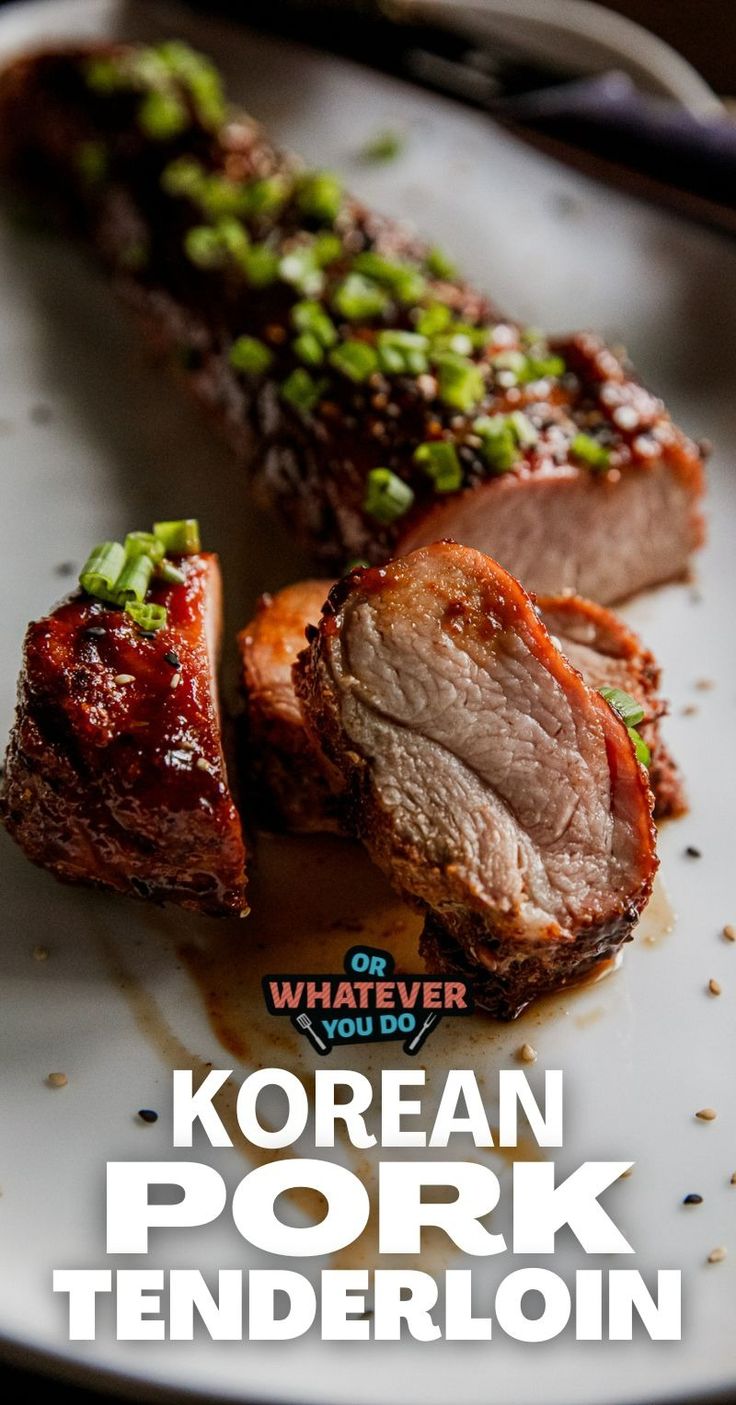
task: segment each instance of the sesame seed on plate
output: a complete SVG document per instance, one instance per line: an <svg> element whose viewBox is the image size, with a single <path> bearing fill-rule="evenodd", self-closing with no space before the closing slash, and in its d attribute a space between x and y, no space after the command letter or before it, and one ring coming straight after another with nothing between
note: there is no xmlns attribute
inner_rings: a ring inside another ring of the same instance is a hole
<svg viewBox="0 0 736 1405"><path fill-rule="evenodd" d="M695 859L700 859L702 856L702 851L694 845L688 845L684 852L687 857Z"/></svg>
<svg viewBox="0 0 736 1405"><path fill-rule="evenodd" d="M711 978L708 983L708 991L714 996L720 996L722 992L722 988L719 982L715 979Z"/></svg>
<svg viewBox="0 0 736 1405"><path fill-rule="evenodd" d="M536 1049L527 1042L521 1045L516 1054L517 1059L521 1062L529 1064L536 1062L538 1056Z"/></svg>
<svg viewBox="0 0 736 1405"><path fill-rule="evenodd" d="M47 1081L48 1085L54 1088L60 1088L65 1087L68 1083L68 1076L63 1072L52 1072L48 1074Z"/></svg>
<svg viewBox="0 0 736 1405"><path fill-rule="evenodd" d="M156 1122L158 1119L158 1113L151 1109L143 1108L138 1110L138 1117L145 1123L151 1124Z"/></svg>
<svg viewBox="0 0 736 1405"><path fill-rule="evenodd" d="M730 1184L732 1185L736 1185L736 1171L734 1171L731 1175L730 1180Z"/></svg>
<svg viewBox="0 0 736 1405"><path fill-rule="evenodd" d="M725 924L722 930L722 934L724 939L730 942L736 942L736 928L733 924Z"/></svg>
<svg viewBox="0 0 736 1405"><path fill-rule="evenodd" d="M707 1261L709 1263L715 1263L722 1262L727 1256L727 1252L726 1248L722 1246L718 1246L709 1253Z"/></svg>
<svg viewBox="0 0 736 1405"><path fill-rule="evenodd" d="M119 685L126 685L135 681L134 675L121 673L115 676L114 682Z"/></svg>
<svg viewBox="0 0 736 1405"><path fill-rule="evenodd" d="M712 689L716 686L714 680L706 677L698 679L695 683L695 688L700 691L707 691Z"/></svg>
<svg viewBox="0 0 736 1405"><path fill-rule="evenodd" d="M708 1121L716 1120L717 1114L716 1110L711 1107L704 1107L696 1112L695 1115L699 1120Z"/></svg>
<svg viewBox="0 0 736 1405"><path fill-rule="evenodd" d="M698 1193L688 1193L683 1199L683 1205L698 1205L703 1203L703 1197Z"/></svg>
<svg viewBox="0 0 736 1405"><path fill-rule="evenodd" d="M41 963L46 961L50 955L47 947L40 945L38 945L33 948L32 956L35 961Z"/></svg>

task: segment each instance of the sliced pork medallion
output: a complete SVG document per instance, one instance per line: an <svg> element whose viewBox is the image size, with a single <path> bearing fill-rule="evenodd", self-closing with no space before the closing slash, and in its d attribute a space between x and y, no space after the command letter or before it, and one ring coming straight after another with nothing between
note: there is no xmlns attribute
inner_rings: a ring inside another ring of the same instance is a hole
<svg viewBox="0 0 736 1405"><path fill-rule="evenodd" d="M339 829L340 802L330 789L321 760L307 733L293 685L292 668L299 652L305 645L305 627L318 621L333 582L329 580L306 580L261 598L254 618L238 635L242 683L246 704L244 745L243 749L249 793L256 795L260 822L295 831L333 831Z"/></svg>
<svg viewBox="0 0 736 1405"><path fill-rule="evenodd" d="M16 716L8 748L1 803L4 824L29 858L61 879L175 903L215 915L245 914L244 844L238 815L229 790L221 741L215 674L220 635L221 589L217 557L198 552L165 560L167 580L152 580L145 600L122 608L80 590L27 629Z"/></svg>
<svg viewBox="0 0 736 1405"><path fill-rule="evenodd" d="M493 991L484 1004L500 1017L514 1016L536 995L568 983L607 958L627 939L649 894L657 864L648 780L625 725L599 693L588 687L553 642L528 595L503 569L479 552L441 542L383 567L356 571L335 588L321 622L294 673L309 730L343 783L354 828L378 863L401 891L418 901Z"/></svg>
<svg viewBox="0 0 736 1405"><path fill-rule="evenodd" d="M703 451L674 425L662 402L639 384L627 360L588 332L552 339L515 323L457 275L446 255L352 199L332 172L306 170L272 144L253 118L226 106L214 66L179 42L147 47L121 45L34 54L14 61L0 77L0 159L8 176L87 238L140 318L147 341L171 361L233 447L252 492L334 571L357 556L375 563L447 536L488 552L537 593L570 589L607 603L685 573L690 555L702 540Z"/></svg>
<svg viewBox="0 0 736 1405"><path fill-rule="evenodd" d="M322 607L334 583L325 579L301 581L273 595L263 596L253 619L238 636L245 705L247 744L245 751L248 794L258 793L260 820L293 830L331 830L342 828L341 803L325 781L324 766L307 732L292 681L292 666L304 645L306 629L318 623ZM638 729L651 754L649 778L655 799L655 819L681 814L687 808L680 774L662 737L659 722L667 707L658 694L659 669L653 656L613 612L576 596L549 596L536 602L541 618L562 649L592 688L615 688L633 697L645 712Z"/></svg>

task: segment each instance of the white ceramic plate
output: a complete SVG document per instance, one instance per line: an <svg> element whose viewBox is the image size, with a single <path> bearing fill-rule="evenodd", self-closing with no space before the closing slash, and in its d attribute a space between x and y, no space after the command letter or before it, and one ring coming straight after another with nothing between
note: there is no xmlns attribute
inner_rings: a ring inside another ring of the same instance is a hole
<svg viewBox="0 0 736 1405"><path fill-rule="evenodd" d="M58 886L0 837L2 916L0 995L2 1034L0 1330L6 1347L50 1354L60 1364L226 1397L342 1405L397 1405L401 1401L566 1405L665 1400L729 1390L736 1385L733 1315L736 1262L736 1130L735 1065L736 949L720 932L736 915L733 873L734 720L733 623L735 490L731 463L736 395L736 248L565 171L498 132L482 117L359 68L259 39L150 4L118 7L106 0L61 0L12 7L0 16L1 57L44 39L86 34L186 35L221 59L235 94L308 160L338 167L364 196L389 212L413 218L503 304L523 317L556 329L590 324L627 343L644 377L660 389L684 425L720 445L711 466L710 545L698 563L698 587L674 586L641 599L625 613L658 652L674 707L667 734L687 774L692 813L661 832L662 879L677 920L665 937L667 903L661 894L620 971L607 981L548 1004L511 1028L447 1021L427 1046L428 1077L436 1083L447 1067L475 1066L493 1108L495 1075L525 1039L540 1051L533 1081L548 1067L566 1070L567 1114L562 1172L589 1158L633 1159L634 1174L612 1189L606 1202L637 1251L625 1266L682 1268L685 1308L682 1343L577 1344L566 1335L546 1346L526 1347L501 1337L490 1344L327 1345L309 1338L279 1346L115 1342L107 1310L96 1343L66 1342L65 1302L51 1293L51 1269L104 1264L103 1182L106 1159L171 1156L170 1077L173 1067L233 1066L237 1080L258 1060L309 1071L312 1056L262 1011L258 980L265 970L332 968L362 920L365 935L409 951L416 926L361 857L339 843L265 841L248 923L218 925ZM2 729L9 727L23 628L68 587L54 568L82 560L90 543L161 516L197 513L224 562L230 638L261 588L277 587L305 568L283 535L244 502L228 456L146 360L100 277L65 243L3 223L0 232L0 472L2 476ZM224 1224L164 1245L152 1265L247 1266L263 1262ZM360 166L354 152L387 124L406 133L406 154L385 169ZM208 1154L231 1182L244 1173L248 1159L234 1151ZM373 1074L401 1057L385 1048L349 1062ZM565 1275L586 1261L567 1243L553 1263ZM506 1256L478 1270L489 1284L515 1266ZM51 1069L68 1073L68 1087L53 1092L44 1081ZM220 1011L209 1018L201 988L220 992ZM154 1127L141 1124L135 1111L148 1105L161 1113ZM704 1104L719 1110L715 1123L694 1119ZM508 1158L488 1155L507 1186ZM732 1256L707 1265L709 1251L723 1244ZM692 1190L705 1197L698 1208L681 1206ZM719 999L705 991L711 976L723 983ZM48 947L48 961L33 960L36 944Z"/></svg>

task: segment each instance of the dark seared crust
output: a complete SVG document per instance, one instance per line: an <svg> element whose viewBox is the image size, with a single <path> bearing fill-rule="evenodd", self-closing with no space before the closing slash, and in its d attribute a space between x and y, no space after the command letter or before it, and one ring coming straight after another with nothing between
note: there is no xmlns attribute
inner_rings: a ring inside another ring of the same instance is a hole
<svg viewBox="0 0 736 1405"><path fill-rule="evenodd" d="M241 684L245 701L240 753L248 778L248 794L253 797L257 818L266 826L300 832L341 830L341 801L331 792L318 754L307 733L293 689L290 669L304 643L306 626L317 619L330 588L330 581L303 581L274 595L261 596L254 618L237 636L241 665Z"/></svg>
<svg viewBox="0 0 736 1405"><path fill-rule="evenodd" d="M167 605L170 623L154 637L143 639L127 617L78 593L68 598L49 616L28 626L15 722L7 752L0 808L5 826L30 859L62 880L179 904L214 916L245 913L245 855L239 818L228 789L211 676L217 644L217 618L219 610L219 576L215 557L204 555L182 559L185 584L153 587L152 597ZM180 663L178 671L163 656L173 650ZM181 677L177 688L170 685L175 672Z"/></svg>
<svg viewBox="0 0 736 1405"><path fill-rule="evenodd" d="M579 668L589 685L598 688L609 686L617 687L633 696L646 711L638 730L650 749L649 781L655 798L654 819L675 818L685 813L688 807L682 776L662 736L660 723L669 707L659 694L661 671L652 653L618 616L601 606L576 596L539 596L536 601L543 620L551 635L558 638L563 651L572 663Z"/></svg>
<svg viewBox="0 0 736 1405"><path fill-rule="evenodd" d="M395 571L409 569L405 560L380 569L356 570L333 587L319 626L295 665L294 680L307 725L344 800L347 826L364 842L370 854L402 893L428 913L424 947L430 965L441 958L441 950L459 948L464 969L481 976L481 1003L499 1018L513 1018L535 997L578 978L627 940L650 893L656 866L650 796L644 772L633 759L633 750L622 723L558 652L541 623L529 596L499 568L476 553L462 549L471 575L480 582L485 572L499 581L506 627L524 631L555 677L573 697L585 698L604 727L612 782L612 807L625 809L637 835L636 855L625 893L611 894L609 912L593 920L581 910L571 932L550 927L542 940L528 938L515 911L489 919L488 908L459 882L453 863L438 864L393 829L373 783L371 758L361 753L344 729L340 687L333 670L333 648L339 648L347 611L373 595L391 590ZM437 557L437 590L442 590L442 553L459 553L455 545L444 542L426 550ZM479 629L487 628L485 609L479 617Z"/></svg>
<svg viewBox="0 0 736 1405"><path fill-rule="evenodd" d="M615 921L608 929L604 926L580 933L573 944L542 947L536 951L514 949L462 914L458 914L456 923L443 912L441 921L434 912L427 915L420 939L420 953L429 971L464 978L471 983L475 1006L498 1020L515 1019L537 998L583 981L615 959L621 945L633 939L633 927L640 913L633 911L630 921Z"/></svg>
<svg viewBox="0 0 736 1405"><path fill-rule="evenodd" d="M278 385L297 363L291 349L290 300L282 284L254 292L227 273L199 272L182 255L182 234L200 217L182 201L163 197L159 187L160 168L184 149L210 169L241 179L293 170L292 159L275 150L252 119L241 118L214 137L194 124L186 139L155 144L143 138L124 99L104 100L90 96L80 77L81 50L18 59L0 78L0 153L9 172L36 195L40 189L92 243L113 274L121 294L139 315L150 344L178 365L182 376L242 461L258 501L276 509L296 535L332 567L358 555L378 564L396 552L445 535L463 536L452 520L481 489L484 514L505 506L510 487L544 483L561 493L562 519L583 508L595 520L598 504L612 510L624 485L644 485L659 473L671 484L677 511L659 513L666 540L649 566L644 543L635 570L614 571L619 544L610 537L599 545L612 559L598 592L595 565L579 573L568 549L564 572L555 560L538 581L527 562L523 577L530 588L559 589L571 584L608 600L685 572L689 553L702 542L702 455L672 424L661 403L636 383L627 366L595 337L581 333L553 344L568 362L568 374L525 386L503 386L492 372L485 401L467 416L442 405L434 376L373 377L363 386L332 373L328 390L312 414L300 414L280 398ZM337 222L346 253L329 278L341 277L354 253L366 249L421 262L427 251L407 230L348 199ZM493 478L485 466L471 428L476 414L526 410L538 427L538 443L522 451L512 473ZM398 522L383 526L363 511L366 475L374 466L388 467L412 484L414 509ZM412 456L417 443L438 438L452 439L458 447L465 482L461 493L438 495ZM500 321L490 303L462 282L430 281L431 291L474 327ZM226 357L233 337L245 332L268 341L276 357L267 376L246 378L232 371ZM98 189L84 185L74 163L79 144L104 136L112 151L112 177ZM609 472L594 475L570 454L571 439L580 431L601 433L611 452ZM496 351L519 346L519 330L505 319L497 330L500 340L476 357L485 368ZM520 575L522 557L510 537L505 557L499 544L476 542ZM130 247L143 239L152 247L147 267L133 274L125 267ZM287 209L274 231L281 245L298 231L293 210ZM372 339L376 325L341 329L341 333ZM387 326L412 326L408 313L394 309ZM533 520L544 510L535 499L528 504Z"/></svg>

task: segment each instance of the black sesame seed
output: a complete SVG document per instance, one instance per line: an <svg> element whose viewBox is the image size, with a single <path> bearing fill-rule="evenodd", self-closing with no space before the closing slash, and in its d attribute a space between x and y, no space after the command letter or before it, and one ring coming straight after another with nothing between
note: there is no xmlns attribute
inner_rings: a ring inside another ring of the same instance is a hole
<svg viewBox="0 0 736 1405"><path fill-rule="evenodd" d="M180 661L178 656L173 650L169 650L164 655L164 661L168 663L173 669L178 670L180 667Z"/></svg>
<svg viewBox="0 0 736 1405"><path fill-rule="evenodd" d="M149 1123L155 1123L158 1119L158 1113L151 1109L145 1108L139 1110L138 1113L139 1118L144 1122Z"/></svg>
<svg viewBox="0 0 736 1405"><path fill-rule="evenodd" d="M683 1199L683 1205L694 1205L703 1203L703 1196L697 1193L688 1193Z"/></svg>
<svg viewBox="0 0 736 1405"><path fill-rule="evenodd" d="M702 858L702 851L693 845L688 845L685 850L686 857L697 859Z"/></svg>
<svg viewBox="0 0 736 1405"><path fill-rule="evenodd" d="M149 639L155 638L156 631L152 630L145 630L139 628L138 633L140 638Z"/></svg>

